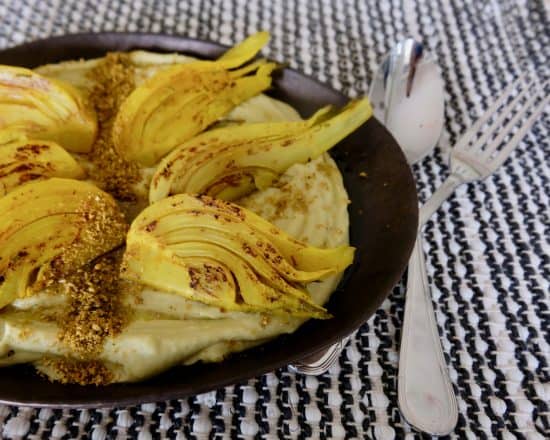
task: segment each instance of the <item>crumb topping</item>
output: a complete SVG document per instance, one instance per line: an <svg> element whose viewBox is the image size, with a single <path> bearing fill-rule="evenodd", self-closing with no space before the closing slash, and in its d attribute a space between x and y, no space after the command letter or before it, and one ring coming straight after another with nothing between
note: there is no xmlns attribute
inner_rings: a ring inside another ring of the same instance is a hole
<svg viewBox="0 0 550 440"><path fill-rule="evenodd" d="M60 254L50 262L49 266L42 272L38 281L31 289L35 291L52 287L61 279L77 270L86 270L81 266L98 254L108 251L122 244L125 238L128 228L124 215L117 207L112 199L95 195L91 195L83 200L78 212L80 216L78 233L74 241L66 246Z"/></svg>
<svg viewBox="0 0 550 440"><path fill-rule="evenodd" d="M115 336L120 333L128 317L128 313L121 303L121 294L122 287L119 276L119 269L122 257L122 251L117 251L101 257L89 264L78 269L64 278L57 280L58 287L68 296L69 300L65 310L58 318L58 323L60 327L59 340L82 359L89 359L100 352L106 338Z"/></svg>
<svg viewBox="0 0 550 440"><path fill-rule="evenodd" d="M101 188L110 193L119 200L134 201L136 197L132 186L140 181L140 172L137 164L127 161L118 153L113 144L111 134L113 122L119 108L122 103L135 87L135 70L127 53L109 53L92 69L91 74L94 84L89 97L90 102L97 114L98 120L98 136L88 157L94 167L94 177Z"/></svg>
<svg viewBox="0 0 550 440"><path fill-rule="evenodd" d="M57 374L56 380L64 384L71 383L82 385L96 385L96 386L108 384L114 380L112 372L107 368L103 362L96 360L74 360L62 358L57 358L51 359L49 358L42 360L43 365L52 368Z"/></svg>
<svg viewBox="0 0 550 440"><path fill-rule="evenodd" d="M106 384L112 382L112 374L106 366L95 358L101 351L106 338L113 337L120 333L128 320L128 311L123 305L121 299L126 282L119 278L122 251L116 251L102 256L87 264L82 265L91 249L114 247L121 243L120 236L124 237L127 231L127 225L121 212L108 201L97 197L84 201L82 208L82 220L84 225L78 239L55 260L47 272L46 285L48 290L64 292L68 298L67 306L57 314L56 321L60 328L58 336L60 342L69 348L77 359L60 358L47 360L48 364L56 372L57 380L63 383L92 384ZM125 160L116 150L113 144L111 134L114 119L121 104L135 87L134 76L135 72L128 55L123 53L110 53L89 73L95 83L88 98L98 117L98 136L87 158L93 166L92 176L99 187L108 192L120 202L134 202L136 198L133 187L141 179L138 165Z"/></svg>

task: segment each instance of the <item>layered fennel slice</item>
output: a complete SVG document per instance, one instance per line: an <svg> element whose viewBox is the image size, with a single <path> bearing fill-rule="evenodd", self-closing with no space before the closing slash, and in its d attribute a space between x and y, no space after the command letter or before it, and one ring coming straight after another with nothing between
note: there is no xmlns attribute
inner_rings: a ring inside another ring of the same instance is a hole
<svg viewBox="0 0 550 440"><path fill-rule="evenodd" d="M146 208L133 222L127 237L127 245L122 267L122 277L146 284L155 288L179 294L186 298L228 310L275 313L303 317L329 318L329 314L312 300L303 285L342 271L353 262L353 248L346 246L330 249L323 249L310 246L291 237L275 226L250 211L235 204L203 196L183 194L165 199Z"/></svg>
<svg viewBox="0 0 550 440"><path fill-rule="evenodd" d="M17 188L0 199L0 292L0 309L9 304L18 298L28 296L45 288L50 281L56 281L89 262L124 243L127 227L123 214L112 197L91 184L70 179L53 178L26 184Z"/></svg>
<svg viewBox="0 0 550 440"><path fill-rule="evenodd" d="M6 130L19 131L37 139L55 141L66 149L75 152L85 152L89 151L95 139L97 132L96 116L80 92L69 83L43 76L26 68L12 66L0 65L0 133Z"/></svg>
<svg viewBox="0 0 550 440"><path fill-rule="evenodd" d="M268 41L269 35L263 31L250 37L228 51L216 61L194 61L174 66L160 71L135 89L122 104L113 125L113 140L118 151L126 158L146 166L153 165L176 146L199 133L228 113L239 104L267 89L271 84L271 74L278 65L261 59L247 64Z"/></svg>
<svg viewBox="0 0 550 440"><path fill-rule="evenodd" d="M21 185L34 180L42 180L53 177L61 177L73 179L83 179L86 175L85 171L79 163L63 148L55 142L35 139L27 139L25 135L18 132L0 138L0 198L6 194Z"/></svg>
<svg viewBox="0 0 550 440"><path fill-rule="evenodd" d="M185 193L196 194L205 194L225 200L236 200L258 189L264 189L272 185L293 164L311 161L327 151L369 119L373 112L368 99L364 99L352 102L340 110L334 110L329 107L322 108L306 121L232 124L226 127L210 130L195 137L176 148L161 161L151 181L149 199L151 203L173 194Z"/></svg>

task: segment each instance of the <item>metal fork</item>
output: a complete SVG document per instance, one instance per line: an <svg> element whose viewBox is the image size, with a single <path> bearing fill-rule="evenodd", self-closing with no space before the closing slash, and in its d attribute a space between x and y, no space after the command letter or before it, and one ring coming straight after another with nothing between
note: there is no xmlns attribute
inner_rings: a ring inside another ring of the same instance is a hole
<svg viewBox="0 0 550 440"><path fill-rule="evenodd" d="M450 382L441 347L428 284L421 237L419 232L409 264L407 288L407 299L399 366L399 403L401 411L410 424L426 432L434 434L445 434L453 430L457 420L456 399ZM419 231L435 211L461 184L485 178L491 174L505 161L545 108L550 98L544 94L549 82L538 88L538 92L527 96L533 85L525 86L524 78L520 78L505 90L500 97L489 107L481 118L466 132L453 149L450 156L451 174L420 210ZM346 337L326 350L290 366L293 371L311 375L318 375L327 371L337 360L350 337ZM499 148L517 125L518 129L503 147ZM511 119L506 116L516 108ZM530 113L527 120L522 119Z"/></svg>
<svg viewBox="0 0 550 440"><path fill-rule="evenodd" d="M431 298L422 246L421 228L431 216L454 191L457 187L465 183L484 179L494 173L510 155L548 104L550 97L546 92L549 82L539 86L534 81L526 86L524 78L520 78L508 87L483 115L461 138L450 153L450 175L420 209L419 232L409 264L405 312L399 360L398 397L401 413L410 424L425 432L436 435L450 434L456 425L458 414L456 401L443 355Z"/></svg>

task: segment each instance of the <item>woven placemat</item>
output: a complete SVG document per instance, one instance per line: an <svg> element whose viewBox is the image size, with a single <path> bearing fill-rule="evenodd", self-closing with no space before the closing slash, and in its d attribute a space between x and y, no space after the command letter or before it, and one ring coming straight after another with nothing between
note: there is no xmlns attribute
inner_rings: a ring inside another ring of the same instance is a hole
<svg viewBox="0 0 550 440"><path fill-rule="evenodd" d="M441 149L414 167L421 200L429 196L448 174L445 151L506 85L523 71L547 80L550 73L550 24L543 0L396 0L298 1L244 0L222 1L0 0L0 48L47 36L87 31L139 31L178 34L231 44L260 29L269 30L273 36L266 54L333 86L352 97L365 94L380 57L400 38L410 35L420 38L436 55L442 67L446 90L446 125ZM424 232L428 271L439 327L460 413L453 438L550 439L549 410L550 392L549 373L550 209L550 123L547 112L498 173L485 181L461 187L430 221ZM398 351L403 314L404 288L400 283L368 323L360 328L335 366L321 377L305 377L282 369L237 385L187 399L100 410L60 410L20 408L0 405L0 438L11 438L205 438L372 438L383 439L420 437L399 415L396 392Z"/></svg>

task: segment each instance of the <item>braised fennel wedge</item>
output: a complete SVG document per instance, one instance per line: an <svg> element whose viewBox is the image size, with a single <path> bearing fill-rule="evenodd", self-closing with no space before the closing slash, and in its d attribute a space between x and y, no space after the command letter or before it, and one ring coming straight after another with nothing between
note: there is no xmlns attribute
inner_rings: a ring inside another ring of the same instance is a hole
<svg viewBox="0 0 550 440"><path fill-rule="evenodd" d="M258 60L246 65L268 41L269 33L261 32L253 35L228 51L216 61L195 61L178 65L161 70L135 89L121 105L113 126L113 140L118 150L126 159L138 162L146 166L151 166L175 147L196 135L225 115L242 102L260 93L271 85L271 73L278 65L264 60Z"/></svg>
<svg viewBox="0 0 550 440"><path fill-rule="evenodd" d="M59 80L48 78L25 68L10 66L0 65L0 131L9 130L19 131L37 139L55 141L66 149L73 152L88 152L91 148L96 136L97 128L96 116L79 91L69 84Z"/></svg>
<svg viewBox="0 0 550 440"><path fill-rule="evenodd" d="M18 187L0 199L0 292L0 309L17 298L32 294L44 288L48 279L58 278L118 246L123 244L127 227L123 215L112 197L91 184L71 179L52 178L48 180L34 182Z"/></svg>
<svg viewBox="0 0 550 440"><path fill-rule="evenodd" d="M74 179L80 179L85 177L85 171L66 150L54 142L34 139L28 139L24 136L7 139L5 143L0 137L0 197L6 194L18 186L33 180L55 177L62 177Z"/></svg>
<svg viewBox="0 0 550 440"><path fill-rule="evenodd" d="M225 200L235 200L250 193L256 189L265 189L293 164L306 162L316 158L331 148L370 118L372 110L368 99L364 99L352 102L339 111L334 111L329 107L324 107L306 121L274 122L230 125L226 127L207 131L182 144L162 160L157 169L150 185L149 202L154 202L170 195L180 193L205 194Z"/></svg>
<svg viewBox="0 0 550 440"><path fill-rule="evenodd" d="M252 212L235 204L203 196L196 197L186 194L180 194L160 201L146 208L132 223L127 238L127 245L122 268L122 277L143 283L155 288L179 294L189 299L231 310L288 314L294 316L325 318L331 317L324 308L314 303L303 285L342 271L353 262L354 249L348 246L326 249L313 247L294 239L273 225Z"/></svg>

